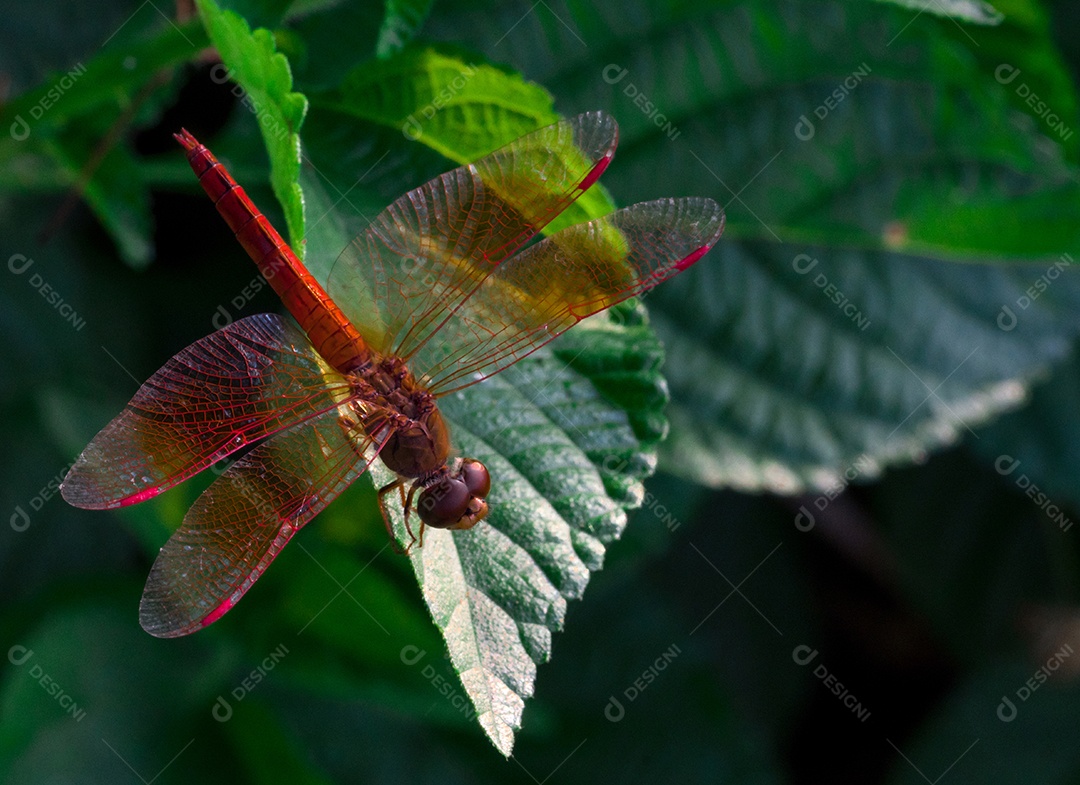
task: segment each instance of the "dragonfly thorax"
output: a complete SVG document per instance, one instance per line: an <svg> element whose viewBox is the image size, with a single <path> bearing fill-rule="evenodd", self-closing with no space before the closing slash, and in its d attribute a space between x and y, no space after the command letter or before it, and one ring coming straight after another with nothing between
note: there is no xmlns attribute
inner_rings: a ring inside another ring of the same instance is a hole
<svg viewBox="0 0 1080 785"><path fill-rule="evenodd" d="M428 476L444 468L450 452L449 432L431 393L417 383L402 361L392 358L387 358L357 373L350 380L361 398L396 414L392 421L377 415L369 418L365 425L369 434L378 440L383 428L390 427L393 431L380 452L380 457L386 466L400 476L414 479Z"/></svg>

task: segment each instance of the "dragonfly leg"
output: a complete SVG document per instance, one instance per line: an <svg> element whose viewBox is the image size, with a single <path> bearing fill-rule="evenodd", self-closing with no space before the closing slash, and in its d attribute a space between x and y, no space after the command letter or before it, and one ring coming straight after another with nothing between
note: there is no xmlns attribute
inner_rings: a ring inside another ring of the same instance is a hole
<svg viewBox="0 0 1080 785"><path fill-rule="evenodd" d="M408 509L405 510L405 522L406 530L411 539L409 546L403 551L397 543L393 530L390 515L386 505L385 496L398 488L404 497L403 487L405 480L401 478L397 479L378 490L377 497L384 524L394 551L399 554L407 555L416 539L409 526L408 519Z"/></svg>
<svg viewBox="0 0 1080 785"><path fill-rule="evenodd" d="M418 490L422 490L423 486L420 482L414 482L411 487L407 497L403 500L405 511L405 519L406 529L413 540L410 545L406 550L406 554L411 548L413 543L417 542L417 538L413 534L408 521L410 512L414 507L413 499ZM420 529L418 541L421 548L423 547L423 539L425 524L421 518L420 525Z"/></svg>

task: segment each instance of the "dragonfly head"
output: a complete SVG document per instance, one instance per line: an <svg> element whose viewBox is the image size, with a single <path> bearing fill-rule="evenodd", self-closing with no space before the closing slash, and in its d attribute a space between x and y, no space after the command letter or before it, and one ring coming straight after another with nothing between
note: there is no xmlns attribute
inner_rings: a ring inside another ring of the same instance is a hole
<svg viewBox="0 0 1080 785"><path fill-rule="evenodd" d="M422 491L417 502L418 513L424 524L435 528L461 530L471 528L488 514L488 507L485 498L490 489L490 477L487 469L481 462L474 459L463 459L455 468L450 470L437 481Z"/></svg>

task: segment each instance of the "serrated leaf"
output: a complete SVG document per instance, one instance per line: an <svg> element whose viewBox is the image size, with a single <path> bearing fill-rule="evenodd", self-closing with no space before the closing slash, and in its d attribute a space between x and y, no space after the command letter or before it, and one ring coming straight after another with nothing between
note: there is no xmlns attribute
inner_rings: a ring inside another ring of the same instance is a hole
<svg viewBox="0 0 1080 785"><path fill-rule="evenodd" d="M958 19L977 24L990 25L999 25L1005 16L989 3L982 0L877 0L915 10L920 13L927 12L935 15Z"/></svg>
<svg viewBox="0 0 1080 785"><path fill-rule="evenodd" d="M304 253L301 241L305 237L303 197L298 181L300 166L299 130L307 110L307 98L300 93L292 92L292 77L287 59L276 51L272 32L261 28L252 31L245 20L234 12L222 10L211 0L198 0L198 6L211 40L229 71L229 77L243 88L245 95L241 100L257 117L271 161L271 185L285 213L289 237L298 254Z"/></svg>
<svg viewBox="0 0 1080 785"><path fill-rule="evenodd" d="M666 467L710 485L791 492L807 488L827 490L855 479L873 479L886 464L920 460L928 450L955 442L973 426L1023 402L1031 380L1045 374L1070 351L1069 333L1080 329L1080 279L1071 271L1058 271L1057 285L1031 303L1013 325L1002 309L1016 304L1046 269L950 264L892 254L872 255L800 247L745 243L722 245L708 264L658 290L649 300L655 324L668 353L666 371L672 392L672 438L661 448Z"/></svg>
<svg viewBox="0 0 1080 785"><path fill-rule="evenodd" d="M1043 491L1050 496L1042 506L1044 513L1061 527L1071 528L1071 516L1063 514L1057 503L1067 504L1074 510L1080 510L1080 473L1075 469L1080 463L1080 367L1075 346L1072 355L1055 369L1053 375L1036 386L1028 404L1019 410L978 431L979 439L971 441L973 449L988 464L1012 478L1018 493L1038 494Z"/></svg>
<svg viewBox="0 0 1080 785"><path fill-rule="evenodd" d="M570 2L527 11L522 4L473 10L438 6L428 30L452 37L465 33L493 59L508 59L540 79L570 107L605 106L619 118L623 141L606 180L618 198L701 192L728 199L728 230L715 253L647 300L668 352L672 437L662 448L663 465L701 483L788 492L805 488L830 489L843 477L873 478L886 464L916 460L1022 400L1030 383L1063 359L1076 328L1077 282L1059 269L1048 296L1033 301L1015 332L997 325L1002 306L1015 305L1028 288L1079 249L1080 177L1035 118L1017 109L1008 85L1000 84L953 24L881 5L858 2L711 3L711 10L696 14L641 2L621 10L617 25L598 7ZM1019 262L1045 255L1040 265L999 272L986 264L955 266L918 257ZM793 267L799 259L818 265L801 276ZM506 33L511 16L521 23Z"/></svg>
<svg viewBox="0 0 1080 785"><path fill-rule="evenodd" d="M551 655L551 634L563 628L567 600L580 599L592 571L601 568L607 544L618 538L626 524L625 509L640 504L643 477L652 470L651 456L643 451L626 414L612 407L585 377L570 369L549 350L541 350L494 378L439 401L458 450L485 463L492 475L491 512L485 522L466 533L427 529L423 547L412 549L412 563L434 621L444 635L453 665L477 711L477 719L495 746L509 756L527 697L532 695L537 666ZM654 338L602 316L578 327L567 350L586 354L594 332L601 333L606 341L622 341L622 373L646 386L658 386L641 362L640 341L649 341L658 353ZM399 510L393 510L396 535L404 547L410 542ZM372 470L377 485L390 482L394 477L381 466ZM609 351L599 364L615 373L616 354ZM616 490L619 500L609 497L606 486Z"/></svg>

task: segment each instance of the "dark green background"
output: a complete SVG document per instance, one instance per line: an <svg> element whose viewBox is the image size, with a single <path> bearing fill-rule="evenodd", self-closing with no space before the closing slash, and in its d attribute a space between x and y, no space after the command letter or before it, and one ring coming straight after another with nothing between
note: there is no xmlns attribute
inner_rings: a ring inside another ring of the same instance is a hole
<svg viewBox="0 0 1080 785"><path fill-rule="evenodd" d="M674 446L647 487L650 495L555 639L553 661L541 667L512 761L504 760L431 677L462 695L405 561L389 553L371 489L361 482L298 537L237 611L209 630L182 641L155 641L137 626L137 601L153 556L206 481L199 479L143 505L115 514L72 510L50 489L89 438L166 358L213 329L212 316L253 281L253 270L196 187L169 135L182 124L210 140L279 226L258 128L204 59L193 55L134 106L120 136L129 155L98 185L110 194L147 187L149 223L121 195L110 232L82 202L42 237L65 200L65 189L139 90L117 87L110 110L80 115L33 149L0 140L0 259L20 254L35 261L22 276L0 267L0 429L3 433L0 525L0 649L34 650L22 665L0 660L0 779L6 782L460 782L501 781L920 782L1058 782L1080 782L1080 693L1072 679L1079 657L1022 703L1015 694L1062 645L1079 651L1077 527L1062 532L993 462L1002 453L1022 456L1024 472L1074 518L1080 374L1073 359L1079 286L1070 279L1055 283L1030 344L990 345L970 384L1017 378L1035 384L1033 401L989 425L993 404L946 440L932 437L882 459L897 466L832 500L811 533L798 530L795 518L820 492L784 496L710 488L677 458L702 466L693 437L695 407L730 382L712 365L672 368ZM730 225L707 275L646 299L677 358L700 323L703 343L751 375L804 396L772 348L815 334L759 305L785 287L820 305L783 274L797 250L854 257L830 269L848 292L863 293L879 322L906 320L913 355L938 335L961 346L966 316L992 336L996 303L1031 284L1061 252L1076 254L1078 140L1046 136L1038 123L1005 125L977 114L986 95L1017 117L1027 110L991 77L995 62L1023 62L1032 84L1076 128L1077 15L1071 4L1009 3L995 29L879 4L862 14L901 35L896 47L933 40L938 59L903 62L821 3L791 4L775 19L763 3L642 4L622 13L605 4L511 4L495 10L437 2L417 44L478 53L550 89L560 113L605 107L623 123L624 144L605 182L620 205L668 194L711 193L728 206ZM151 5L37 3L4 8L0 76L10 99L103 52L149 40L167 24ZM877 144L879 159L904 161L896 190L830 187L814 204L815 184L844 182L828 153L781 160L739 204L687 155L701 149L735 191L752 179L777 146L797 145L790 128L815 102L763 109L771 72L813 97L865 60L876 76L835 123L855 130L830 144ZM376 3L312 4L307 14L244 3L250 22L275 26L302 90L317 92L373 56L384 9ZM822 465L840 469L884 441L847 424L897 388L899 376L870 374L840 404L824 392L814 403L836 427L834 448L814 452L789 433L739 432L741 454L778 461L803 480ZM597 76L609 62L623 63L687 128L688 148L662 148L633 104ZM958 129L936 158L902 157L919 128L888 125L907 88L912 103L954 113ZM365 198L385 201L450 165L430 151L399 156ZM955 184L981 183L966 194L1011 193L1009 175L964 167L969 160L1010 162L1026 170L1034 201L948 198ZM873 220L887 209L924 233L925 247L895 254L875 240ZM680 52L714 51L726 90L711 94ZM82 330L67 324L30 285L35 271L86 320ZM821 664L870 712L862 722L814 675ZM73 720L39 683L46 674L86 712ZM673 645L678 654L632 701L626 692ZM287 654L239 701L233 694L272 652ZM727 23L754 19L754 47L727 36ZM776 248L749 206L782 228L787 246ZM237 310L247 314L277 309L264 290ZM1018 702L1017 719L1003 723L996 714L1003 694ZM818 651L812 666L799 666L791 655L802 644ZM426 653L416 665L402 662L403 639ZM1057 169L1041 169L1038 146L1053 147ZM226 723L211 713L221 695L233 705ZM618 723L604 717L612 696L626 709ZM701 423L729 424L718 404ZM889 414L897 425L919 397ZM312 113L313 136L331 121ZM923 300L913 280L941 297ZM711 485L739 484L721 471Z"/></svg>

